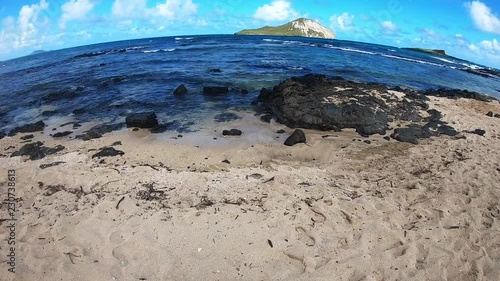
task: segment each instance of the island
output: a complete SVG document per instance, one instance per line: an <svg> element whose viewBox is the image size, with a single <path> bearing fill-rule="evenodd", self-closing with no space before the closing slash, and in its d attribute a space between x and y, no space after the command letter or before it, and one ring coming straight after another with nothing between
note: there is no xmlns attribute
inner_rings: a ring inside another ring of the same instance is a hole
<svg viewBox="0 0 500 281"><path fill-rule="evenodd" d="M268 26L256 29L246 29L239 32L235 33L235 35L260 35L283 36L311 37L314 38L335 39L335 33L331 30L317 22L313 20L304 18L300 18L285 24L276 27Z"/></svg>
<svg viewBox="0 0 500 281"><path fill-rule="evenodd" d="M409 50L426 53L429 54L437 55L442 56L448 56L444 50L431 49L417 48L403 48L401 49Z"/></svg>

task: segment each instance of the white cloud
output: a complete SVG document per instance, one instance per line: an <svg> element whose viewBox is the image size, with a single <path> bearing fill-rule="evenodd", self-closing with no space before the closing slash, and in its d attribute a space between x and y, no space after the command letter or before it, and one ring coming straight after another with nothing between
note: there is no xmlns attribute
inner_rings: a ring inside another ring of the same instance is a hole
<svg viewBox="0 0 500 281"><path fill-rule="evenodd" d="M500 34L500 19L493 13L489 7L480 1L473 1L466 4L470 14L477 28L482 31L496 34Z"/></svg>
<svg viewBox="0 0 500 281"><path fill-rule="evenodd" d="M352 30L354 27L353 23L354 17L354 15L350 15L349 13L345 12L340 15L341 16L333 15L330 19L330 24L332 28L337 29L337 28L344 31Z"/></svg>
<svg viewBox="0 0 500 281"><path fill-rule="evenodd" d="M94 8L95 4L90 1L92 0L70 0L61 6L62 14L61 18L59 22L59 27L63 30L66 26L67 22L75 20L80 20L84 19L89 12Z"/></svg>
<svg viewBox="0 0 500 281"><path fill-rule="evenodd" d="M390 34L394 34L400 31L399 27L391 21L385 21L380 24L380 31L381 33Z"/></svg>
<svg viewBox="0 0 500 281"><path fill-rule="evenodd" d="M49 20L41 15L42 12L48 9L49 5L45 0L40 0L39 4L25 5L20 9L17 20L13 17L7 17L2 22L2 28L0 34L0 53L4 54L13 52L19 49L31 46L39 46L40 44L46 37L40 35L40 31L48 26Z"/></svg>
<svg viewBox="0 0 500 281"><path fill-rule="evenodd" d="M494 39L491 41L485 40L480 43L480 45L483 49L495 54L498 52L499 55L500 53L500 46L499 42L495 39Z"/></svg>
<svg viewBox="0 0 500 281"><path fill-rule="evenodd" d="M290 2L285 0L275 0L270 4L266 4L262 6L257 9L253 16L256 19L265 21L269 22L274 21L283 21L292 19L297 18L299 14L293 9Z"/></svg>
<svg viewBox="0 0 500 281"><path fill-rule="evenodd" d="M112 15L121 18L135 18L146 17L146 0L114 0L112 7Z"/></svg>
<svg viewBox="0 0 500 281"><path fill-rule="evenodd" d="M198 5L192 2L192 0L166 0L165 3L159 4L154 8L153 14L160 17L164 18L168 20L181 19L192 16L196 14L198 9Z"/></svg>

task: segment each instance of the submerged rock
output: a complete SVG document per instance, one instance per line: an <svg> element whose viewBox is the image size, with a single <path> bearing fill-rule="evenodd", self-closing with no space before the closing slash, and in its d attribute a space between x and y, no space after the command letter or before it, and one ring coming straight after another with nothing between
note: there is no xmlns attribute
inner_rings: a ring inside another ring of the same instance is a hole
<svg viewBox="0 0 500 281"><path fill-rule="evenodd" d="M42 121L37 121L39 122L24 125L16 128L10 131L9 136L13 136L18 133L28 133L40 131L43 131L45 127L45 123Z"/></svg>
<svg viewBox="0 0 500 281"><path fill-rule="evenodd" d="M271 123L271 121L273 118L274 117L270 114L264 114L266 115L262 115L260 118L260 120L267 123Z"/></svg>
<svg viewBox="0 0 500 281"><path fill-rule="evenodd" d="M233 113L221 113L223 114L219 114L215 116L214 115L214 120L218 123L235 121L236 120L242 119L241 117Z"/></svg>
<svg viewBox="0 0 500 281"><path fill-rule="evenodd" d="M293 146L299 143L304 143L307 141L306 138L305 134L302 130L298 129L294 131L292 135L288 137L284 144L287 146Z"/></svg>
<svg viewBox="0 0 500 281"><path fill-rule="evenodd" d="M237 129L233 129L229 130L224 130L223 132L223 136L240 136L242 135L242 131Z"/></svg>
<svg viewBox="0 0 500 281"><path fill-rule="evenodd" d="M143 113L137 113L131 114L126 117L126 124L128 128L132 127L143 128L153 128L159 125L158 124L158 123L156 114L152 112L147 112Z"/></svg>
<svg viewBox="0 0 500 281"><path fill-rule="evenodd" d="M203 93L206 95L211 96L224 95L228 93L229 93L229 88L227 87L213 86L203 87Z"/></svg>
<svg viewBox="0 0 500 281"><path fill-rule="evenodd" d="M38 160L43 158L47 156L48 155L54 154L65 149L65 147L61 145L59 145L53 148L44 147L42 142L38 141L39 142L31 143L27 144L20 148L20 150L15 152L11 154L11 157L22 156L29 156L30 161L31 160Z"/></svg>
<svg viewBox="0 0 500 281"><path fill-rule="evenodd" d="M184 95L188 93L188 91L184 84L182 84L176 88L173 93L175 95Z"/></svg>
<svg viewBox="0 0 500 281"><path fill-rule="evenodd" d="M116 150L115 148L111 147L103 147L105 148L101 148L99 152L93 155L92 158L110 157L117 156L121 156L125 154L123 151Z"/></svg>

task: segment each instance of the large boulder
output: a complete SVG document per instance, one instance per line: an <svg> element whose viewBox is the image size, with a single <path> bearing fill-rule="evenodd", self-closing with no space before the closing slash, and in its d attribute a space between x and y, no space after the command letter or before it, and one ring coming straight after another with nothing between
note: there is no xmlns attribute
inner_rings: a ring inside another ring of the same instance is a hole
<svg viewBox="0 0 500 281"><path fill-rule="evenodd" d="M345 128L353 128L364 134L370 135L375 133L384 134L387 128L388 116L390 110L385 101L364 90L361 86L348 81L330 79L323 75L315 75L311 74L303 77L297 77L286 80L272 90L263 88L258 98L263 104L264 110L276 117L277 121L293 128L297 127L321 130L332 130L339 131Z"/></svg>
<svg viewBox="0 0 500 281"><path fill-rule="evenodd" d="M156 114L151 112L147 112L143 113L137 113L131 114L126 117L126 124L128 128L132 127L143 128L153 128L159 125L158 124L158 123Z"/></svg>

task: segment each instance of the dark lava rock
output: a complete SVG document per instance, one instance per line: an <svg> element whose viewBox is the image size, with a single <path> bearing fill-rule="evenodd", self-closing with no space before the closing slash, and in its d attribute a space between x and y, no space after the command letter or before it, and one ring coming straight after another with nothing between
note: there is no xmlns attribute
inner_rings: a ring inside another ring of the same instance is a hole
<svg viewBox="0 0 500 281"><path fill-rule="evenodd" d="M70 135L73 132L69 131L64 131L66 132L59 132L53 135L52 136L52 137L57 138L58 138Z"/></svg>
<svg viewBox="0 0 500 281"><path fill-rule="evenodd" d="M278 134L284 134L287 132L285 130L281 129L276 132Z"/></svg>
<svg viewBox="0 0 500 281"><path fill-rule="evenodd" d="M77 129L78 128L83 126L79 123L74 123L73 125L73 129Z"/></svg>
<svg viewBox="0 0 500 281"><path fill-rule="evenodd" d="M500 114L495 114L494 117L496 118L500 118Z"/></svg>
<svg viewBox="0 0 500 281"><path fill-rule="evenodd" d="M437 122L431 122L427 123L424 127L424 129L428 130L432 135L433 136L445 135L450 136L454 136L458 135L458 132L452 127L448 125L444 122L439 121Z"/></svg>
<svg viewBox="0 0 500 281"><path fill-rule="evenodd" d="M223 136L240 136L242 135L242 131L237 129L233 129L229 130L224 130L223 132Z"/></svg>
<svg viewBox="0 0 500 281"><path fill-rule="evenodd" d="M493 117L494 115L495 114L491 111L489 111L486 115L489 117Z"/></svg>
<svg viewBox="0 0 500 281"><path fill-rule="evenodd" d="M158 124L158 123L156 114L152 112L147 112L143 113L139 113L131 114L126 117L126 124L128 128L132 127L143 128L153 128L159 125Z"/></svg>
<svg viewBox="0 0 500 281"><path fill-rule="evenodd" d="M34 137L34 135L32 134L28 134L30 135L26 135L20 138L22 140L27 140L35 138Z"/></svg>
<svg viewBox="0 0 500 281"><path fill-rule="evenodd" d="M58 113L56 112L58 111L44 111L40 114L45 117L52 116Z"/></svg>
<svg viewBox="0 0 500 281"><path fill-rule="evenodd" d="M347 81L330 79L323 75L310 74L305 76L288 79L274 87L273 91L263 88L258 98L264 105L267 111L275 116L276 120L292 128L300 127L321 130L332 130L339 131L345 128L353 128L365 135L379 133L385 135L390 109L383 100L362 90L367 85ZM345 90L337 90L337 88L348 88Z"/></svg>
<svg viewBox="0 0 500 281"><path fill-rule="evenodd" d="M405 142L414 144L418 144L419 140L419 139L423 139L428 138L432 136L431 132L427 130L422 127L414 126L415 127L399 128L395 129L394 133L391 136L392 138L402 142Z"/></svg>
<svg viewBox="0 0 500 281"><path fill-rule="evenodd" d="M241 94L246 95L250 92L246 89L242 89L241 92Z"/></svg>
<svg viewBox="0 0 500 281"><path fill-rule="evenodd" d="M67 162L58 161L56 162L55 162L47 164L43 164L39 166L42 170L45 169L46 169L50 167L57 166L65 163Z"/></svg>
<svg viewBox="0 0 500 281"><path fill-rule="evenodd" d="M426 118L426 121L429 122L436 122L441 120L443 116L442 117L442 113L434 109L430 109L432 110L428 110L427 113L430 114L430 117Z"/></svg>
<svg viewBox="0 0 500 281"><path fill-rule="evenodd" d="M214 73L221 73L222 72L221 69L217 68L213 68L212 70L211 68L209 72Z"/></svg>
<svg viewBox="0 0 500 281"><path fill-rule="evenodd" d="M75 90L75 91L80 92L84 90L86 88L82 86L77 86Z"/></svg>
<svg viewBox="0 0 500 281"><path fill-rule="evenodd" d="M117 141L115 142L110 146L115 146L122 145L122 142L121 141Z"/></svg>
<svg viewBox="0 0 500 281"><path fill-rule="evenodd" d="M6 135L4 132L0 132L0 139L3 139Z"/></svg>
<svg viewBox="0 0 500 281"><path fill-rule="evenodd" d="M11 157L20 156L29 156L30 161L31 160L38 160L43 158L48 155L54 154L65 149L65 147L61 145L59 145L53 148L44 147L42 142L39 141L35 143L31 143L27 144L20 148L20 150L15 152L11 154Z"/></svg>
<svg viewBox="0 0 500 281"><path fill-rule="evenodd" d="M28 133L40 131L43 131L45 127L45 123L42 121L37 121L39 122L24 125L16 128L12 130L9 134L9 136L12 136L18 133Z"/></svg>
<svg viewBox="0 0 500 281"><path fill-rule="evenodd" d="M175 95L184 95L188 93L188 91L184 84L182 84L176 88L173 93Z"/></svg>
<svg viewBox="0 0 500 281"><path fill-rule="evenodd" d="M271 123L271 121L273 118L274 117L270 114L264 114L266 115L262 115L260 118L260 120L267 123Z"/></svg>
<svg viewBox="0 0 500 281"><path fill-rule="evenodd" d="M427 96L432 96L443 97L451 99L456 99L460 98L473 99L481 101L489 102L496 99L493 97L474 92L467 91L467 90L445 89L439 89L435 90L429 90L422 93Z"/></svg>
<svg viewBox="0 0 500 281"><path fill-rule="evenodd" d="M223 160L222 163L228 164L232 164L231 163L230 161L226 159L227 160Z"/></svg>
<svg viewBox="0 0 500 281"><path fill-rule="evenodd" d="M120 155L119 156L126 154L122 151L117 150L112 147L103 147L105 148L101 148L101 150L97 153L92 156L92 158L111 157Z"/></svg>
<svg viewBox="0 0 500 281"><path fill-rule="evenodd" d="M305 134L302 130L298 129L294 131L292 135L288 137L284 144L287 146L293 146L296 144L300 143L304 143L306 142L306 138Z"/></svg>
<svg viewBox="0 0 500 281"><path fill-rule="evenodd" d="M203 87L203 93L206 95L211 96L224 95L228 93L229 92L229 88L227 87L213 86Z"/></svg>
<svg viewBox="0 0 500 281"><path fill-rule="evenodd" d="M369 144L371 144L371 141L369 140L365 140L364 143Z"/></svg>
<svg viewBox="0 0 500 281"><path fill-rule="evenodd" d="M388 136L386 136L382 138L385 139L383 140L389 141L392 139Z"/></svg>
<svg viewBox="0 0 500 281"><path fill-rule="evenodd" d="M486 131L481 129L477 129L471 132L472 133L480 136L484 136L486 133Z"/></svg>
<svg viewBox="0 0 500 281"><path fill-rule="evenodd" d="M101 137L106 133L107 133L121 129L124 126L121 124L114 124L110 125L106 124L101 124L103 125L98 125L84 132L84 134L76 136L77 139L81 139L85 141L91 140L92 139L96 139Z"/></svg>
<svg viewBox="0 0 500 281"><path fill-rule="evenodd" d="M237 120L242 119L241 117L233 113L223 113L215 116L214 119L217 123L228 122L234 121Z"/></svg>
<svg viewBox="0 0 500 281"><path fill-rule="evenodd" d="M135 128L131 131L139 131L141 129L137 128Z"/></svg>

